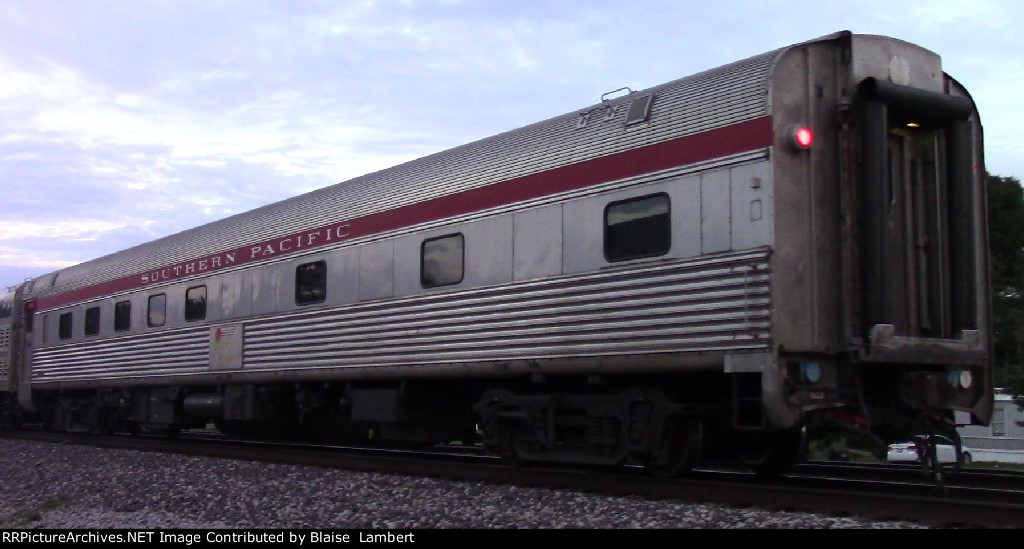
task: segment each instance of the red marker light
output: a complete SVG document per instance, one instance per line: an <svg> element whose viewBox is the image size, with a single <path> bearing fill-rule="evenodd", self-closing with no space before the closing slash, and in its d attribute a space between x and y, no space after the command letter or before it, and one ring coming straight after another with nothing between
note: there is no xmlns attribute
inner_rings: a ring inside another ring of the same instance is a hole
<svg viewBox="0 0 1024 549"><path fill-rule="evenodd" d="M795 131L795 139L796 143L801 149L806 149L810 148L813 142L813 132L808 128L803 127Z"/></svg>
<svg viewBox="0 0 1024 549"><path fill-rule="evenodd" d="M787 148L794 152L804 151L810 149L813 143L814 136L810 128L800 125L795 124L790 126L786 129L784 141Z"/></svg>

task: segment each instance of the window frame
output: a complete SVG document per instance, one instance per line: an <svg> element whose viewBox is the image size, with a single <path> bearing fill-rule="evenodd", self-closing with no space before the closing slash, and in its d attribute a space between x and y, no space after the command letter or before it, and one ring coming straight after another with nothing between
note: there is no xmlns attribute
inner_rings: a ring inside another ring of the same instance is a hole
<svg viewBox="0 0 1024 549"><path fill-rule="evenodd" d="M325 258L320 260L308 262L300 264L295 267L294 301L296 305L302 307L326 302L327 292L327 283L328 279L327 264ZM305 300L300 299L301 294L300 289L300 271L304 268L313 265L320 265L322 269L322 289L319 299Z"/></svg>
<svg viewBox="0 0 1024 549"><path fill-rule="evenodd" d="M420 263L420 280L421 288L425 289L429 289L460 284L465 280L465 258L466 254L465 235L461 232L455 232L442 235L423 240L421 244ZM460 251L460 276L456 281L428 285L425 277L426 273L425 268L425 248L429 243L450 238L458 236L461 242Z"/></svg>
<svg viewBox="0 0 1024 549"><path fill-rule="evenodd" d="M149 295L147 301L147 326L151 328L161 327L167 324L167 293L159 293L155 294ZM162 309L163 307L163 320L158 325L152 321L153 315L153 299L163 297Z"/></svg>
<svg viewBox="0 0 1024 549"><path fill-rule="evenodd" d="M612 201L605 205L602 216L602 251L605 261L609 263L616 263L663 256L668 254L672 248L672 210L671 197L664 191ZM662 196L666 201L668 222L667 239L665 249L645 254L613 258L609 256L609 243L608 239L610 226L608 220L609 211L616 206L628 203L651 199Z"/></svg>
<svg viewBox="0 0 1024 549"><path fill-rule="evenodd" d="M208 311L208 297L209 295L206 284L190 287L185 291L184 317L186 322L192 322L204 320L206 319ZM190 315L190 302L189 293L200 288L203 292L202 303L202 315L194 317Z"/></svg>

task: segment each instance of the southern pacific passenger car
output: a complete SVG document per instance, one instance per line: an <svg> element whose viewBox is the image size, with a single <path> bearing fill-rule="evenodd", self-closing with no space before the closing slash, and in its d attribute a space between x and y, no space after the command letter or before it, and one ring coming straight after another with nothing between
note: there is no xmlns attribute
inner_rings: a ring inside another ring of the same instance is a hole
<svg viewBox="0 0 1024 549"><path fill-rule="evenodd" d="M842 33L766 53L199 227L31 280L5 299L0 320L11 330L5 388L9 415L32 414L54 428L72 430L178 430L212 422L228 432L258 433L281 429L324 437L436 442L474 439L514 460L601 464L638 463L666 476L689 468L704 451L738 457L759 472L777 473L798 459L807 429L845 428L881 443L904 434L947 430L954 410L969 411L976 423L987 423L992 409L990 319L981 124L968 91L944 72L937 54L897 39Z"/></svg>

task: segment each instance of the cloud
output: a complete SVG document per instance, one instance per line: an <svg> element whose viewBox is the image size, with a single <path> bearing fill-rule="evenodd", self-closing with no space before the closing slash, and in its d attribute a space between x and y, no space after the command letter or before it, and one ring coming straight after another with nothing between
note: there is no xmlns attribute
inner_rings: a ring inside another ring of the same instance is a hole
<svg viewBox="0 0 1024 549"><path fill-rule="evenodd" d="M123 227L122 225L114 222L99 220L78 220L74 221L60 221L43 224L26 221L0 221L0 241L18 241L23 239L56 238L77 241L97 240L103 233Z"/></svg>

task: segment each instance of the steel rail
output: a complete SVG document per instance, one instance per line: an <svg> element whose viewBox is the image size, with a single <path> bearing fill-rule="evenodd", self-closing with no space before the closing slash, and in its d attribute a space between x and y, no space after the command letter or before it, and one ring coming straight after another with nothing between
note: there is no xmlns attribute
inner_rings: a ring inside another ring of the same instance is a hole
<svg viewBox="0 0 1024 549"><path fill-rule="evenodd" d="M1024 528L1024 491L946 485L942 488L927 482L835 478L829 475L808 475L806 471L769 481L741 471L698 469L691 477L669 480L649 477L639 468L568 468L544 466L511 467L470 448L414 450L396 448L382 449L251 441L205 436L183 438L108 436L30 431L6 432L6 438L98 447L322 467L478 482L499 483L588 492L718 504L831 515L855 515L874 520L909 520L937 527Z"/></svg>

